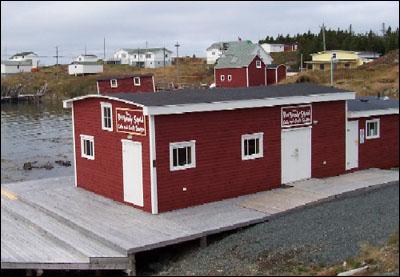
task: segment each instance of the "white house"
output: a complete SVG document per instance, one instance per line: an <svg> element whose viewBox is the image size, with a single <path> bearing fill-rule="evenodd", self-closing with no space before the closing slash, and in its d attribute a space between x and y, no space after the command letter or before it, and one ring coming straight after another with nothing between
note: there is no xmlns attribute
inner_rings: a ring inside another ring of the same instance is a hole
<svg viewBox="0 0 400 277"><path fill-rule="evenodd" d="M363 64L365 64L371 62L375 60L381 56L381 54L374 52L362 51L360 52L356 52L356 53L361 60Z"/></svg>
<svg viewBox="0 0 400 277"><path fill-rule="evenodd" d="M1 63L1 74L13 74L25 72L31 72L32 70L32 60L20 60L22 61L14 60L2 60Z"/></svg>
<svg viewBox="0 0 400 277"><path fill-rule="evenodd" d="M90 54L82 54L78 56L73 60L76 62L96 62L98 61L98 57L96 55Z"/></svg>
<svg viewBox="0 0 400 277"><path fill-rule="evenodd" d="M261 47L268 53L280 52L284 52L284 44L268 43L265 43L261 44Z"/></svg>
<svg viewBox="0 0 400 277"><path fill-rule="evenodd" d="M209 47L207 49L207 64L215 64L218 58L224 54L229 50L236 52L245 51L250 54L258 54L261 58L265 64L271 64L273 60L271 56L258 44L254 44L250 41L232 41L228 42L220 42L214 43Z"/></svg>
<svg viewBox="0 0 400 277"><path fill-rule="evenodd" d="M93 74L102 73L103 71L103 64L95 62L77 62L75 61L68 66L68 71L69 75L73 75L77 76L78 75Z"/></svg>
<svg viewBox="0 0 400 277"><path fill-rule="evenodd" d="M165 48L149 48L145 49L139 48L135 49L131 48L123 48L116 51L113 56L113 60L119 60L121 64L128 64L133 66L149 68L154 68L171 65L172 55L173 52Z"/></svg>
<svg viewBox="0 0 400 277"><path fill-rule="evenodd" d="M39 56L33 52L29 51L31 52L24 52L18 53L14 55L9 58L10 61L31 61L31 70L32 68L34 69L38 68L39 64ZM29 71L31 71L30 69Z"/></svg>

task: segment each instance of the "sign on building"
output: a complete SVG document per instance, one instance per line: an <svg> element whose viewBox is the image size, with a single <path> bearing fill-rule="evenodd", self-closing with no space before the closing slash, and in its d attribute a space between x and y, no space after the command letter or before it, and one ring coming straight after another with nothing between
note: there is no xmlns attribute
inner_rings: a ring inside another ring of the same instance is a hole
<svg viewBox="0 0 400 277"><path fill-rule="evenodd" d="M311 125L312 123L312 109L311 105L303 105L299 106L281 107L281 127L284 128L293 127L297 127Z"/></svg>
<svg viewBox="0 0 400 277"><path fill-rule="evenodd" d="M135 135L146 136L146 126L145 117L143 114L142 110L136 110L125 108L116 108L116 120L117 132L129 133Z"/></svg>

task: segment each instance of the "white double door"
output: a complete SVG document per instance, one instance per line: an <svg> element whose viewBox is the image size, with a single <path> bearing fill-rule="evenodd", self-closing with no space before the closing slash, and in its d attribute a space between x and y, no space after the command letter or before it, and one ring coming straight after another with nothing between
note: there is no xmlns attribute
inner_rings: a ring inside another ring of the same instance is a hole
<svg viewBox="0 0 400 277"><path fill-rule="evenodd" d="M143 207L143 183L142 160L142 147L141 143L122 139L122 150L123 172L123 181L124 197L124 201L139 206Z"/></svg>
<svg viewBox="0 0 400 277"><path fill-rule="evenodd" d="M303 128L299 128L287 129L282 130L281 137L281 167L282 173L281 175L283 184L305 179L311 178L311 127L307 127Z"/></svg>

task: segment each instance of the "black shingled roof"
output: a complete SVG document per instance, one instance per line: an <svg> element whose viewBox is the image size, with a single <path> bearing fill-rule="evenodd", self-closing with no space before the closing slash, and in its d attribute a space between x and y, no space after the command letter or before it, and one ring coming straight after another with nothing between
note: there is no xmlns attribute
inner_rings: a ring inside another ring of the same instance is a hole
<svg viewBox="0 0 400 277"><path fill-rule="evenodd" d="M369 96L371 97L357 97L356 99L352 100L348 100L348 110L351 111L360 111L379 110L393 108L399 108L399 100L395 99L387 99L383 98L373 97Z"/></svg>
<svg viewBox="0 0 400 277"><path fill-rule="evenodd" d="M220 102L228 101L251 100L296 96L307 96L315 94L326 94L348 92L348 91L336 88L317 85L309 83L298 83L294 84L287 84L283 85L237 88L229 88L199 89L186 89L174 91L170 91L150 93L115 93L107 95L121 99L129 101L146 106L161 106L170 105L193 104Z"/></svg>

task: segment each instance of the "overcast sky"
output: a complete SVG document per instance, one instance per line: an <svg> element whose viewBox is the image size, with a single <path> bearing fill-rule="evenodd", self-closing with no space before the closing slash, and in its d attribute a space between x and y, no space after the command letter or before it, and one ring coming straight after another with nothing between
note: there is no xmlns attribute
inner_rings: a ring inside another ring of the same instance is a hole
<svg viewBox="0 0 400 277"><path fill-rule="evenodd" d="M19 51L33 51L42 56L42 63L54 63L55 46L59 46L59 54L65 56L61 61L67 63L75 56L84 52L86 44L87 53L93 53L103 57L103 38L106 37L106 56L110 57L115 49L145 47L147 41L149 47L161 47L165 44L168 49L175 51L174 43L180 42L179 55L188 55L205 56L205 50L212 42L224 40L249 39L255 42L268 35L304 33L308 31L317 32L323 21L328 29L348 28L351 23L355 32L378 31L382 28L382 23L397 28L399 24L399 6L398 2L262 2L118 2L114 1L100 2L17 2L1 1L1 51L2 59Z"/></svg>

